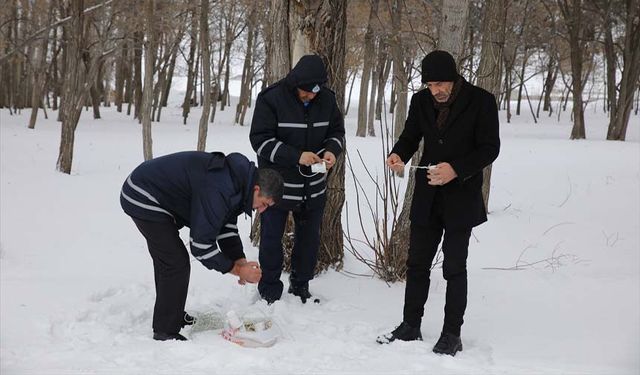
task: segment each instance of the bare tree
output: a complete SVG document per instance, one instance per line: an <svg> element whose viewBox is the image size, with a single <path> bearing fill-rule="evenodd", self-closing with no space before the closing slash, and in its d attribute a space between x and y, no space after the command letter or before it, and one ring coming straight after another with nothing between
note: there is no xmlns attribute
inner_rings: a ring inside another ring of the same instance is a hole
<svg viewBox="0 0 640 375"><path fill-rule="evenodd" d="M153 158L152 151L152 142L151 125L152 117L151 113L152 109L154 71L154 61L156 53L155 28L154 30L155 18L155 0L145 0L145 16L146 40L144 41L145 63L145 68L142 106L140 114L142 125L143 151L144 159L149 160Z"/></svg>
<svg viewBox="0 0 640 375"><path fill-rule="evenodd" d="M504 42L507 7L507 0L487 0L485 4L485 11L482 28L482 49L479 66L477 74L477 85L492 93L497 98L500 92ZM482 191L485 208L488 212L488 206L490 190L490 185L492 164L483 169L483 182Z"/></svg>
<svg viewBox="0 0 640 375"><path fill-rule="evenodd" d="M48 52L49 38L47 37L43 37L39 45L36 45L34 52L34 62L35 64L33 77L31 103L31 114L28 128L34 129L36 123L38 111L41 105L44 111L44 106L42 102L43 92L46 82L46 60ZM35 13L34 18L42 18L42 25L47 25L51 23L53 17L54 9L53 3L50 3L48 9L48 15L45 20L44 15L40 16ZM35 4L44 7L44 1L39 1ZM45 10L42 8L41 12Z"/></svg>
<svg viewBox="0 0 640 375"><path fill-rule="evenodd" d="M85 11L84 0L70 0L65 7L69 14L69 22L64 24L66 38L65 55L65 68L67 73L63 85L62 99L60 117L62 122L60 147L57 163L57 170L70 175L72 163L75 133L86 96L90 87L93 83L102 59L106 58L116 48L107 48L107 40L110 34L105 31L102 35L100 40L90 42ZM89 48L95 48L95 52L90 54L90 60L84 60L83 55Z"/></svg>
<svg viewBox="0 0 640 375"><path fill-rule="evenodd" d="M611 112L607 136L607 140L625 140L633 102L634 92L639 88L640 70L640 5L638 0L625 0L626 11L622 74L620 84L619 95L618 99L612 98L615 103L616 103Z"/></svg>
<svg viewBox="0 0 640 375"><path fill-rule="evenodd" d="M197 74L197 68L194 67L194 63L196 59L195 55L198 43L198 27L199 27L197 7L194 0L189 0L189 4L191 11L190 18L191 16L190 41L190 46L187 61L187 85L184 100L182 106L183 124L186 124L187 119L191 106L191 100L194 90L195 83L194 81Z"/></svg>
<svg viewBox="0 0 640 375"><path fill-rule="evenodd" d="M369 84L374 66L374 52L375 42L373 32L373 23L377 16L378 6L379 0L372 0L370 4L370 10L366 33L364 39L364 51L362 73L358 106L358 118L356 136L363 137L366 135L367 127L367 112Z"/></svg>
<svg viewBox="0 0 640 375"><path fill-rule="evenodd" d="M254 59L255 47L258 31L256 3L252 3L247 22L248 26L247 35L247 42L241 82L241 90L239 99L236 108L235 123L237 124L244 125L244 119L247 109L250 104L250 94L252 87L252 83L254 79L254 67L255 63Z"/></svg>
<svg viewBox="0 0 640 375"><path fill-rule="evenodd" d="M586 138L584 118L584 111L582 95L586 78L583 75L584 55L587 45L587 24L585 24L583 4L583 0L557 0L558 7L565 22L569 39L571 58L572 91L573 103L573 119L574 123L571 134L571 139L582 139Z"/></svg>
<svg viewBox="0 0 640 375"><path fill-rule="evenodd" d="M208 118L211 105L211 73L209 41L209 29L208 25L209 7L209 0L201 0L200 19L200 46L202 53L203 80L204 84L204 98L201 117L200 119L198 137L197 150L204 151L206 147L207 134L208 130Z"/></svg>

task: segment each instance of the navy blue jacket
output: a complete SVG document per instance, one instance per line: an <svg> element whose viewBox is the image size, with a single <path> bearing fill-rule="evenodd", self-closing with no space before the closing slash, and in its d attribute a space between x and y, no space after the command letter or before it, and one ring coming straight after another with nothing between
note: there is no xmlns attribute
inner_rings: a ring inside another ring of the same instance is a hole
<svg viewBox="0 0 640 375"><path fill-rule="evenodd" d="M243 251L237 228L237 216L243 213L252 215L253 189L256 179L256 166L240 153L232 153L226 156L219 152L210 153L194 151L188 151L168 155L145 161L130 174L123 185L120 197L121 206L128 215L138 219L159 222L174 222L179 228L185 226L190 228L190 251L205 267L225 273L231 270L234 261L245 257Z"/></svg>
<svg viewBox="0 0 640 375"><path fill-rule="evenodd" d="M325 200L326 184L326 174L319 174L312 177L304 177L311 175L310 167L299 166L298 162L303 151L312 151L322 157L325 151L331 151L337 158L344 149L344 126L343 117L337 105L335 94L329 89L323 86L312 101L306 106L298 98L296 88L303 84L326 81L326 71L319 56L304 56L286 78L270 86L261 92L257 98L250 131L250 142L256 152L259 166L275 169L284 177L284 193L278 207L290 210L306 200L308 208L319 206Z"/></svg>

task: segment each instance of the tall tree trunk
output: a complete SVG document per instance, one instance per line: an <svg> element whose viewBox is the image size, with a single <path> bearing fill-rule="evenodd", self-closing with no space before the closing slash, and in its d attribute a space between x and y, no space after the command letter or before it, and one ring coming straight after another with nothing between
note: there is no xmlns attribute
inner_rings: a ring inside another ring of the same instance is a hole
<svg viewBox="0 0 640 375"><path fill-rule="evenodd" d="M117 112L122 112L122 104L124 100L125 76L126 72L126 68L129 62L128 59L127 44L126 40L121 42L120 52L116 60L115 65L115 82L114 103L116 107Z"/></svg>
<svg viewBox="0 0 640 375"><path fill-rule="evenodd" d="M291 49L289 42L289 5L290 1L275 0L271 0L270 7L267 40L266 46L265 77L265 84L269 85L285 77L291 68L291 57L290 53Z"/></svg>
<svg viewBox="0 0 640 375"><path fill-rule="evenodd" d="M173 49L170 60L166 75L165 85L162 89L162 96L160 105L165 108L167 105L169 95L175 70L177 56L180 42L182 38L182 34L179 41L178 39L173 47Z"/></svg>
<svg viewBox="0 0 640 375"><path fill-rule="evenodd" d="M384 69L385 58L381 58L382 52L382 39L381 37L377 39L377 44L374 54L376 58L376 62L373 67L371 80L372 82L371 87L371 91L369 97L369 102L367 118L367 136L375 136L375 128L374 121L375 115L376 99L378 91L379 79L380 71Z"/></svg>
<svg viewBox="0 0 640 375"><path fill-rule="evenodd" d="M46 62L49 38L45 37L44 36L40 46L36 46L34 62L35 62L35 72L33 76L34 80L32 84L33 85L31 101L31 114L28 128L34 130L37 118L37 114L42 102L43 92L46 81ZM53 16L54 5L52 3L49 7L48 17L46 19L42 16L43 24L50 24Z"/></svg>
<svg viewBox="0 0 640 375"><path fill-rule="evenodd" d="M388 44L385 37L381 43L380 49L382 48L380 55L379 66L378 87L378 91L376 99L375 114L375 120L381 120L382 116L382 112L384 99L384 95L389 76L391 69L392 62L390 57L388 53Z"/></svg>
<svg viewBox="0 0 640 375"><path fill-rule="evenodd" d="M241 82L241 89L238 103L236 107L235 122L237 124L244 125L244 116L250 103L250 92L252 87L254 66L253 56L254 42L257 33L256 20L256 12L255 5L253 5L249 15L247 35L247 51L246 49Z"/></svg>
<svg viewBox="0 0 640 375"><path fill-rule="evenodd" d="M135 110L134 111L134 118L140 119L140 112L142 104L142 61L143 39L144 35L140 30L136 30L133 35L134 61L134 77L133 81L134 101Z"/></svg>
<svg viewBox="0 0 640 375"><path fill-rule="evenodd" d="M523 52L523 58L519 75L519 82L518 95L517 100L516 115L520 115L522 95L523 88L525 83L525 70L527 65L528 57L528 48L526 45Z"/></svg>
<svg viewBox="0 0 640 375"><path fill-rule="evenodd" d="M611 113L607 137L608 140L625 140L633 102L634 92L639 88L638 84L640 77L640 5L638 0L626 0L626 9L627 13L626 17L625 38L623 54L623 62L624 62L620 84L620 89L615 112Z"/></svg>
<svg viewBox="0 0 640 375"><path fill-rule="evenodd" d="M144 78L143 99L141 105L141 110L140 114L142 123L143 149L144 160L149 160L153 158L152 151L152 135L151 131L153 90L154 64L154 59L156 52L154 22L155 4L155 0L145 0L145 10L146 22L145 22L147 37L144 43L145 61L145 71Z"/></svg>
<svg viewBox="0 0 640 375"><path fill-rule="evenodd" d="M507 0L487 0L482 28L482 48L479 66L477 76L477 85L492 93L495 97L499 96L502 79L501 79L506 20L507 8ZM483 179L482 192L485 208L487 212L490 192L490 187L492 164L483 169ZM526 58L526 47L525 49L525 60Z"/></svg>
<svg viewBox="0 0 640 375"><path fill-rule="evenodd" d="M369 83L374 65L374 47L373 22L377 17L377 13L379 0L372 0L370 6L370 10L366 33L364 39L364 50L362 75L358 105L358 116L356 136L365 137L367 128L367 109L368 101Z"/></svg>
<svg viewBox="0 0 640 375"><path fill-rule="evenodd" d="M199 151L204 151L206 147L207 134L208 130L208 120L211 103L211 72L210 59L209 36L208 18L209 14L209 0L201 0L200 19L200 39L201 43L200 46L202 53L203 80L204 86L204 97L201 117L199 123L199 127L197 149Z"/></svg>
<svg viewBox="0 0 640 375"><path fill-rule="evenodd" d="M611 118L611 114L616 112L616 101L617 97L616 92L616 77L617 61L612 32L612 25L610 11L606 11L604 26L605 28L604 32L605 36L604 41L604 51L606 71L606 82L607 104L606 108L609 112Z"/></svg>
<svg viewBox="0 0 640 375"><path fill-rule="evenodd" d="M390 44L391 53L393 61L393 79L397 102L394 108L394 122L395 126L393 130L393 138L395 143L403 129L406 118L407 109L408 79L404 65L405 59L401 30L402 24L402 12L404 11L402 5L402 0L392 0L391 18L392 28L392 41Z"/></svg>
<svg viewBox="0 0 640 375"><path fill-rule="evenodd" d="M574 124L571 133L570 139L582 139L586 138L585 130L583 100L582 96L584 84L583 72L584 34L582 0L558 0L558 4L565 22L569 34L570 54L572 82L573 112L573 118Z"/></svg>
<svg viewBox="0 0 640 375"><path fill-rule="evenodd" d="M182 107L183 124L185 125L190 111L192 98L195 84L195 77L197 74L197 69L194 65L195 57L198 41L198 29L199 25L198 18L198 10L194 0L189 0L190 8L192 9L191 16L190 45L189 53L187 63L187 85L183 102Z"/></svg>
<svg viewBox="0 0 640 375"><path fill-rule="evenodd" d="M547 65L547 74L544 85L544 92L543 111L548 111L550 116L553 111L551 104L551 97L554 86L557 78L558 68L558 64L555 58L555 54L551 54L549 57L549 61Z"/></svg>
<svg viewBox="0 0 640 375"><path fill-rule="evenodd" d="M339 108L344 114L346 74L345 60L346 54L346 38L347 18L346 12L347 6L346 1L334 0L323 0L316 19L313 48L323 59L327 65L328 75L328 85L334 90ZM331 266L339 270L343 266L344 248L343 242L344 236L342 225L342 211L345 200L345 152L343 152L338 159L327 179L327 201L322 222L320 236L321 236L316 273L324 270Z"/></svg>
<svg viewBox="0 0 640 375"><path fill-rule="evenodd" d="M62 106L60 116L62 121L60 146L57 164L57 170L63 173L70 174L72 165L75 130L76 130L88 90L95 79L102 56L94 56L88 64L83 64L82 56L87 49L84 8L84 0L71 0L69 7L70 20L65 26L66 43L65 64L67 73L63 85Z"/></svg>

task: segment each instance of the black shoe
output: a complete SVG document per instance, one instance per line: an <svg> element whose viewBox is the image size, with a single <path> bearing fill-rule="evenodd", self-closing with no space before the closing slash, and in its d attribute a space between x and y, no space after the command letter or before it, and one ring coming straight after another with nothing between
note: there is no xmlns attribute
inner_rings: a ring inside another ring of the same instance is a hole
<svg viewBox="0 0 640 375"><path fill-rule="evenodd" d="M305 302L312 297L312 296L309 291L307 283L299 285L291 284L290 285L288 291L288 293L292 294L299 297L304 305Z"/></svg>
<svg viewBox="0 0 640 375"><path fill-rule="evenodd" d="M450 333L442 332L441 336L436 344L433 349L433 352L439 354L444 354L448 355L455 356L458 351L462 351L463 349L462 343L460 337Z"/></svg>
<svg viewBox="0 0 640 375"><path fill-rule="evenodd" d="M158 332L154 332L153 339L159 341L177 340L178 341L187 341L187 338L178 333L168 334L170 333Z"/></svg>
<svg viewBox="0 0 640 375"><path fill-rule="evenodd" d="M279 298L275 298L270 296L265 295L261 295L261 298L266 301L268 305L270 305L279 300Z"/></svg>
<svg viewBox="0 0 640 375"><path fill-rule="evenodd" d="M183 321L181 326L184 327L188 325L192 325L196 323L196 318L190 315L186 312L184 312L184 314Z"/></svg>
<svg viewBox="0 0 640 375"><path fill-rule="evenodd" d="M378 336L376 342L380 344L387 344L392 342L396 340L409 341L419 340L422 341L422 337L420 327L414 327L403 321L396 329L389 333L384 335Z"/></svg>
<svg viewBox="0 0 640 375"><path fill-rule="evenodd" d="M261 298L266 301L268 305L270 305L279 300L282 294L283 286L282 282L278 280L276 283L258 283L258 291Z"/></svg>

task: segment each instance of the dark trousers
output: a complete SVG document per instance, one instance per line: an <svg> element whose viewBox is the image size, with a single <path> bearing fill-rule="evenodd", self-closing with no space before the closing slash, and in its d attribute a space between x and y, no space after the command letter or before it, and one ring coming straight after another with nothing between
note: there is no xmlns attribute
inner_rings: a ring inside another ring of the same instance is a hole
<svg viewBox="0 0 640 375"><path fill-rule="evenodd" d="M153 332L178 333L183 326L184 318L184 312L190 276L190 262L187 250L179 235L177 226L170 222L152 222L133 218L134 222L147 241L149 252L153 261L155 281L156 295L153 317Z"/></svg>
<svg viewBox="0 0 640 375"><path fill-rule="evenodd" d="M312 279L317 261L317 256L320 240L320 227L322 220L324 208L324 203L320 207L311 209L307 208L303 205L298 209L291 211L273 207L269 208L261 214L261 233L259 255L259 259L262 271L262 277L258 285L258 289L262 297L268 299L280 299L283 289L283 284L280 280L283 264L283 249L282 240L289 212L292 212L294 221L294 244L291 257L291 271L290 282L299 286L306 283Z"/></svg>
<svg viewBox="0 0 640 375"><path fill-rule="evenodd" d="M466 264L471 228L448 228L444 222L442 198L438 193L435 198L430 217L426 225L411 224L410 233L410 245L407 263L407 274L403 315L404 321L413 326L420 326L425 304L428 297L430 282L430 269L444 232L444 239L442 247L443 255L443 276L447 280L445 312L443 331L459 336L467 303L467 275Z"/></svg>

